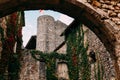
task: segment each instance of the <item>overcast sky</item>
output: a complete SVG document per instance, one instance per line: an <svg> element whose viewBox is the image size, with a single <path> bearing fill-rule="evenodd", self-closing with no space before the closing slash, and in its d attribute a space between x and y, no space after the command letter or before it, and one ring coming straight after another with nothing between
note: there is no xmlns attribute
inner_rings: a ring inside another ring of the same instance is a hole
<svg viewBox="0 0 120 80"><path fill-rule="evenodd" d="M59 20L68 25L73 21L73 18L67 16L58 12L53 11L49 10L44 10L40 12L41 11L36 10L34 11L25 11L25 27L24 25L22 33L23 35L23 46L25 46L32 35L36 35L37 31L36 33L37 29L37 18L40 16L45 15L49 15L53 17L54 17L55 20Z"/></svg>

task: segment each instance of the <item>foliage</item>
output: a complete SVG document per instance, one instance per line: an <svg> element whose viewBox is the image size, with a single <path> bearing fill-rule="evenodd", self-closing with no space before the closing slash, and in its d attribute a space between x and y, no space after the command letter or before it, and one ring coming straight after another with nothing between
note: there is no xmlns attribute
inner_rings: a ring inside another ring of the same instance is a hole
<svg viewBox="0 0 120 80"><path fill-rule="evenodd" d="M13 13L10 15L6 17L5 16L7 29L6 31L6 35L4 38L4 32L2 28L0 26L0 32L2 36L2 42L3 46L2 49L3 47L2 54L2 58L1 60L2 66L0 66L0 68L2 68L0 75L0 80L3 80L1 79L5 80L7 78L10 80L18 80L19 76L20 62L19 63L20 53L19 55L21 48L22 40L22 36L21 29L22 25L21 24L23 23L19 23L22 21L19 21L21 16L20 17L21 13L22 12L17 12ZM17 46L17 50L18 51L14 52L14 47L16 42L18 43ZM5 73L6 69L8 71L8 75L6 74L5 76L6 71Z"/></svg>
<svg viewBox="0 0 120 80"><path fill-rule="evenodd" d="M73 29L69 29L72 31L70 31L71 33L67 35L67 47L68 45L67 50L67 52L70 57L68 66L69 70L70 80L77 80L79 79L79 75L81 79L84 80L89 80L90 74L89 66L88 61L87 55L86 50L87 52L87 46L85 49L84 40L84 33L82 28L81 27L77 27ZM79 74L80 72L80 76Z"/></svg>
<svg viewBox="0 0 120 80"><path fill-rule="evenodd" d="M19 57L17 53L13 53L15 54L10 55L8 64L8 68L9 76L10 80L17 80L19 78L19 74L20 66Z"/></svg>
<svg viewBox="0 0 120 80"><path fill-rule="evenodd" d="M46 71L47 75L47 80L58 80L57 77L56 72L55 74L56 65L56 61L55 63L56 59L68 60L66 59L67 57L65 55L56 53L57 52L45 53L44 53L40 51L32 50L34 51L31 51L32 56L33 58L42 62L45 62L47 67L47 71L46 69L47 73ZM37 56L36 57L36 55L37 55Z"/></svg>
<svg viewBox="0 0 120 80"><path fill-rule="evenodd" d="M88 60L86 52L87 50L87 46L85 49L84 40L84 33L81 27L77 26L79 27L75 27L74 29L72 28L70 29L70 33L66 35L64 36L66 36L67 50L67 54L61 54L54 52L48 53L44 53L40 51L36 51L36 50L31 51L31 53L34 59L35 58L36 60L43 61L46 63L47 69L47 80L57 80L57 77L55 72L56 68L56 59L58 59L64 61L68 66L69 72L68 70L70 80L79 80L80 77L83 80L89 80L90 78L90 72L89 67ZM80 74L82 75L79 75Z"/></svg>
<svg viewBox="0 0 120 80"><path fill-rule="evenodd" d="M100 56L98 52L96 52L97 58L97 63L95 64L94 65L95 70L94 68L95 75L95 79L98 80L105 80L103 79L104 71L104 70L102 62L100 58ZM95 69L95 67L96 67L96 68Z"/></svg>
<svg viewBox="0 0 120 80"><path fill-rule="evenodd" d="M0 25L0 29L1 39L2 43L4 40L4 31L2 27Z"/></svg>

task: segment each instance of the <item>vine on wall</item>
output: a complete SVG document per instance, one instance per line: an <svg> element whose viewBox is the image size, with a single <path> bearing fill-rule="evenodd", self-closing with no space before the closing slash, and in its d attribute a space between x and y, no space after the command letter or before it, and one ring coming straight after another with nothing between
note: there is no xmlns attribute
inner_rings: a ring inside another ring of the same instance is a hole
<svg viewBox="0 0 120 80"><path fill-rule="evenodd" d="M0 77L0 80L6 80L4 79L13 80L18 80L19 78L19 73L20 65L19 61L21 48L22 42L22 32L21 34L22 29L22 25L24 24L22 20L22 12L14 12L16 13L12 13L11 15L5 17L6 23L6 28L7 26L6 30L7 29L5 34L7 35L4 37L2 37L2 41L3 47L2 56L0 62L2 66L0 66L0 70L1 68L0 73L1 71L0 75L3 77ZM16 44L17 43L16 49L14 49L14 48ZM6 70L9 73L7 74L6 75Z"/></svg>
<svg viewBox="0 0 120 80"><path fill-rule="evenodd" d="M71 80L90 80L90 72L87 54L86 51L87 51L87 47L85 47L84 42L84 32L81 26L80 24L80 26L72 28L71 28L69 32L71 33L68 34L64 36L66 36L65 40L66 38L67 48L67 54L60 54L56 52L46 53L42 53L44 52L34 50L32 51L31 52L33 58L39 61L44 61L46 64L47 68L46 72L47 74L46 78L47 76L47 80L58 80L56 73L55 74L56 68L56 60L58 59L63 61L67 64L68 68L69 78Z"/></svg>

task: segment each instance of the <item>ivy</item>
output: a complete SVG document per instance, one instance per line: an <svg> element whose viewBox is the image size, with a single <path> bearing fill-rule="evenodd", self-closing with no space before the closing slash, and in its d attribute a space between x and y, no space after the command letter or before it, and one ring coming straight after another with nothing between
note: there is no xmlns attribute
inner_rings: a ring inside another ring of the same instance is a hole
<svg viewBox="0 0 120 80"><path fill-rule="evenodd" d="M0 29L1 39L2 43L4 40L4 31L2 27L0 25Z"/></svg>
<svg viewBox="0 0 120 80"><path fill-rule="evenodd" d="M2 37L1 39L2 41L2 49L3 47L2 53L2 57L0 63L3 65L1 66L0 67L1 71L0 76L0 80L8 80L6 79L13 80L18 80L19 78L20 62L20 53L19 55L21 48L22 40L22 36L18 36L23 34L21 32L22 23L19 22L21 22L20 20L21 14L20 16L21 12L16 12L12 14L7 17L7 18L5 17L7 29L6 32L7 30L6 35L6 37L3 36L5 36L4 33L4 29L2 29L1 25L0 28L0 33ZM19 43L17 45L17 50L15 53L13 50L15 43L15 42ZM7 70L7 74L6 72Z"/></svg>
<svg viewBox="0 0 120 80"><path fill-rule="evenodd" d="M13 53L15 54L11 54L9 58L8 67L9 77L10 75L9 79L12 80L17 80L19 77L20 64L19 57L17 53Z"/></svg>
<svg viewBox="0 0 120 80"><path fill-rule="evenodd" d="M80 26L76 27L70 29L70 33L64 36L67 36L65 37L67 46L67 54L60 54L56 52L46 53L44 53L40 51L32 50L31 53L32 57L37 60L40 61L44 61L47 67L46 74L47 74L46 78L47 76L47 80L58 80L58 79L55 72L56 68L56 59L62 60L63 61L67 64L69 72L68 70L68 72L70 80L90 80L90 72L88 60L86 50L87 52L87 47L85 47L84 42L84 32L82 28L81 26L80 28L81 24Z"/></svg>
<svg viewBox="0 0 120 80"><path fill-rule="evenodd" d="M103 68L103 65L100 58L100 56L98 52L95 53L97 54L97 63L96 63L96 69L94 69L95 71L94 71L95 72L95 78L96 80L104 80L104 76L103 75L104 75L104 68ZM95 66L95 65L94 66ZM97 70L96 70L97 69Z"/></svg>
<svg viewBox="0 0 120 80"><path fill-rule="evenodd" d="M90 73L88 60L86 52L87 51L87 47L85 47L84 42L84 33L82 27L75 27L77 28L72 29L74 28L70 29L70 31L71 33L67 35L67 53L68 53L70 58L69 60L68 69L69 67L69 72L70 80L79 80L80 77L81 79L82 80L89 80L90 78ZM80 76L79 74L80 72Z"/></svg>
<svg viewBox="0 0 120 80"><path fill-rule="evenodd" d="M47 63L46 64L47 68L46 72L47 76L47 80L58 80L57 77L55 69L56 69L56 59L65 60L67 60L67 57L65 55L56 53L57 52L45 53L44 53L40 51L33 50L32 52L31 50L31 54L33 58L39 61Z"/></svg>

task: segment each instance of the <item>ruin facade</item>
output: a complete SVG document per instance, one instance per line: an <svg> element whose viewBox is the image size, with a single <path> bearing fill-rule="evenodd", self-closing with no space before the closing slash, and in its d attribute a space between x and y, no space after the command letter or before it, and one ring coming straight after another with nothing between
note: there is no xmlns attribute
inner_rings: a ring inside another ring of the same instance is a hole
<svg viewBox="0 0 120 80"><path fill-rule="evenodd" d="M56 50L57 47L63 43L65 39L64 40L64 36L59 36L65 31L63 30L67 29L67 25L66 25L59 21L55 21L53 17L45 15L44 16L40 16L38 19L38 25L36 43L36 50L39 50L45 52L51 52L55 50ZM91 50L93 50L95 52L96 58L97 59L95 63L90 63L91 65L91 80L95 80L95 71L97 71L97 65L100 64L100 66L104 68L103 73L103 80L114 80L116 75L115 70L115 69L111 56L107 50L106 49L104 45L99 39L91 30L87 28L83 25L83 26L85 33L85 44L88 44L88 55ZM24 78L20 80L24 80L26 78L28 80L30 80L34 78L36 80L40 79L41 80L46 80L46 73L45 68L46 70L45 63L43 62L39 62L35 60L31 57L30 52L29 50L26 51L25 52L24 50L23 55L24 53L22 63L23 67L21 68L23 72L21 72L22 75L20 76L24 77ZM57 67L57 72L58 78L64 77L63 78L69 79L68 70L67 65L65 64L59 64ZM63 46L58 49L57 48L57 52L60 53L66 54L66 44L63 45ZM29 58L26 57L30 56L29 57ZM29 74L26 73L28 72ZM26 61L27 59L27 63ZM34 74L35 72L35 76ZM101 73L102 75L102 72ZM23 75L24 74L26 75Z"/></svg>

